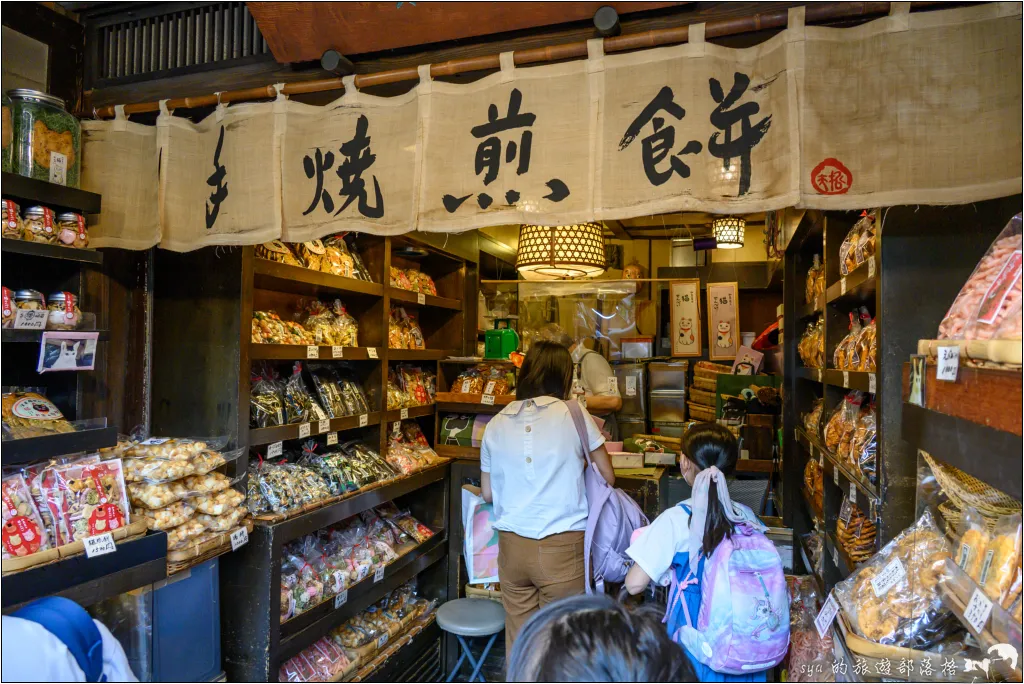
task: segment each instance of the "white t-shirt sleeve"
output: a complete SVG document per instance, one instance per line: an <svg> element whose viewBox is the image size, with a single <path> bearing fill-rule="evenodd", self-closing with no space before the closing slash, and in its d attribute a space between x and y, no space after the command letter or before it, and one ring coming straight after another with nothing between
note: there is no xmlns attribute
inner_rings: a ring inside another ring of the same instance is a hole
<svg viewBox="0 0 1024 684"><path fill-rule="evenodd" d="M633 559L656 584L663 586L667 585L670 579L668 574L674 557L677 552L686 550L689 540L689 515L679 506L673 506L657 517L626 550L627 555Z"/></svg>
<svg viewBox="0 0 1024 684"><path fill-rule="evenodd" d="M587 435L589 447L589 451L592 452L605 443L606 439L597 426L593 418L585 408L581 407L584 410L582 412L585 418L584 422L586 426Z"/></svg>
<svg viewBox="0 0 1024 684"><path fill-rule="evenodd" d="M480 459L480 466L481 472L491 473L491 458L489 444L488 433L486 430L481 444Z"/></svg>

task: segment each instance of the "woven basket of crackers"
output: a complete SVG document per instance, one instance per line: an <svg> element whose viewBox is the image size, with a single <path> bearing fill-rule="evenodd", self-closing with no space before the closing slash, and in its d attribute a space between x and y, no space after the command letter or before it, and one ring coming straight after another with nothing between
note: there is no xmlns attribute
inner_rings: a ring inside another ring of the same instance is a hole
<svg viewBox="0 0 1024 684"><path fill-rule="evenodd" d="M847 621L857 634L876 643L924 650L942 641L961 627L955 617L944 608L936 587L946 559L950 557L950 545L935 525L930 512L926 512L917 522L906 529L845 580L836 585L835 592Z"/></svg>

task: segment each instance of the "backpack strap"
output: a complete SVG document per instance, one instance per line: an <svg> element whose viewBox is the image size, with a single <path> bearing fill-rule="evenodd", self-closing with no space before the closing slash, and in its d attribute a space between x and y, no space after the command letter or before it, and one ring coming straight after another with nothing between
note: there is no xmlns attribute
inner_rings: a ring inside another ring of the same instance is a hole
<svg viewBox="0 0 1024 684"><path fill-rule="evenodd" d="M12 616L35 622L59 639L67 648L83 672L87 682L104 682L102 637L99 630L89 614L78 604L66 598L52 596L40 599L29 604L14 612Z"/></svg>
<svg viewBox="0 0 1024 684"><path fill-rule="evenodd" d="M599 482L604 485L597 500L590 501L588 495L588 506L591 511L601 509L611 494L612 488L593 464L590 454L586 428L581 408L576 400L571 400L565 402L574 423L583 451L587 465ZM585 537L584 559L585 563L585 589L588 594L593 592L591 577L591 545L599 516L588 514L588 519Z"/></svg>

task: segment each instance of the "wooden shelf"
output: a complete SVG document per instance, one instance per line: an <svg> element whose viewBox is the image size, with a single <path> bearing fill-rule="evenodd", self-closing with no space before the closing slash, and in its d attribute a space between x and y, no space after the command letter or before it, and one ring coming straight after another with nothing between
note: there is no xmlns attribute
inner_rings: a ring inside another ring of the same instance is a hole
<svg viewBox="0 0 1024 684"><path fill-rule="evenodd" d="M815 382L822 383L823 381L825 371L821 369L816 369L800 366L795 369L794 374L795 377Z"/></svg>
<svg viewBox="0 0 1024 684"><path fill-rule="evenodd" d="M823 456L824 481L831 481L835 486L835 472L839 473L840 488L843 494L849 494L849 486L854 484L855 501L865 514L869 515L873 501L877 506L878 496L876 487L838 462L834 455L824 448L817 439L807 434L805 430L799 428L796 432L797 436L797 441L807 449L811 457L817 459L819 455Z"/></svg>
<svg viewBox="0 0 1024 684"><path fill-rule="evenodd" d="M829 304L837 306L851 306L865 304L874 305L876 298L875 257L871 257L872 259L862 264L852 272L827 288L826 297Z"/></svg>
<svg viewBox="0 0 1024 684"><path fill-rule="evenodd" d="M434 415L436 411L436 404L429 404L422 406L411 407L404 409L394 409L386 411L382 415L382 422L388 423L403 420L402 411L406 412L405 418L409 419Z"/></svg>
<svg viewBox="0 0 1024 684"><path fill-rule="evenodd" d="M797 308L797 316L798 320L801 320L817 316L822 314L824 309L823 303L820 296L818 301L803 305Z"/></svg>
<svg viewBox="0 0 1024 684"><path fill-rule="evenodd" d="M823 552L829 554L829 559L833 558L833 549L835 549L835 556L838 560L837 569L844 579L850 575L859 565L851 559L843 547L837 543L833 534L829 531L826 535L826 543Z"/></svg>
<svg viewBox="0 0 1024 684"><path fill-rule="evenodd" d="M61 245L32 242L4 237L0 242L0 249L5 253L93 264L103 264L103 254L99 251L88 249L80 249Z"/></svg>
<svg viewBox="0 0 1024 684"><path fill-rule="evenodd" d="M289 425L249 429L249 446L254 447L278 442L304 438L300 436L303 424L291 424ZM329 420L330 428L326 430L320 431L318 422L309 423L309 436L345 431L370 426L377 426L381 421L381 412L372 412L365 415L367 421L363 424L361 415L348 416Z"/></svg>
<svg viewBox="0 0 1024 684"><path fill-rule="evenodd" d="M460 300L419 293L389 286L387 292L389 297L393 303L400 303L404 305L424 306L429 307L451 310L462 310L462 303ZM419 303L419 296L423 297L423 304Z"/></svg>
<svg viewBox="0 0 1024 684"><path fill-rule="evenodd" d="M420 661L433 644L437 644L442 638L442 630L436 625L435 613L421 618L405 632L391 641L367 663L344 678L334 681L350 681L357 682L366 681L389 682L412 681L440 681L444 675L441 667L440 652L435 663L426 664ZM414 673L409 670L413 667L418 667Z"/></svg>
<svg viewBox="0 0 1024 684"><path fill-rule="evenodd" d="M811 554L804 540L803 536L794 535L795 541L805 567L807 571L814 579L822 595L826 595L824 583L822 579L817 573L813 563Z"/></svg>
<svg viewBox="0 0 1024 684"><path fill-rule="evenodd" d="M9 172L2 172L2 194L4 198L20 200L23 205L27 203L44 205L56 211L69 210L85 214L98 214L101 210L101 195L24 176Z"/></svg>
<svg viewBox="0 0 1024 684"><path fill-rule="evenodd" d="M165 532L152 532L146 535L117 543L115 552L90 558L83 554L6 575L2 579L2 606L5 613L22 604L46 596L62 596L87 606L166 578L167 538Z"/></svg>
<svg viewBox="0 0 1024 684"><path fill-rule="evenodd" d="M335 609L333 599L329 599L281 624L278 658L283 662L311 644L335 627L357 615L445 556L447 539L443 532L412 549L385 567L384 575L381 581L375 583L374 576L370 575L348 588L348 598L345 604Z"/></svg>
<svg viewBox="0 0 1024 684"><path fill-rule="evenodd" d="M444 479L448 471L448 464L444 463L385 483L381 486L363 491L332 504L274 523L265 523L259 520L255 521L257 530L264 529L274 536L276 542L283 544L394 499L433 483Z"/></svg>
<svg viewBox="0 0 1024 684"><path fill-rule="evenodd" d="M334 347L310 345L316 350L313 356L309 356L309 346L305 345L252 343L249 347L249 359L254 360L311 360L315 361L348 360L371 360L369 349L374 349L379 358L383 355L384 349L377 347L341 347L341 356L334 356Z"/></svg>
<svg viewBox="0 0 1024 684"><path fill-rule="evenodd" d="M497 414L506 407L499 405L491 405L456 402L437 402L438 412L456 413L465 414Z"/></svg>
<svg viewBox="0 0 1024 684"><path fill-rule="evenodd" d="M116 427L99 427L72 432L62 433L22 439L6 440L2 442L2 463L4 467L20 466L66 455L83 452L94 452L102 448L116 447L118 431Z"/></svg>
<svg viewBox="0 0 1024 684"><path fill-rule="evenodd" d="M452 445L439 445L434 446L435 452L440 456L456 459L469 460L480 460L480 447L471 447Z"/></svg>
<svg viewBox="0 0 1024 684"><path fill-rule="evenodd" d="M437 361L454 354L455 352L451 350L440 350L426 349L422 350L404 349L387 349L387 357L389 361Z"/></svg>
<svg viewBox="0 0 1024 684"><path fill-rule="evenodd" d="M737 459L735 472L744 474L753 473L760 473L767 474L771 472L772 466L772 459Z"/></svg>
<svg viewBox="0 0 1024 684"><path fill-rule="evenodd" d="M256 257L253 262L254 286L261 289L315 296L325 293L371 297L383 297L384 289L381 284L352 278L348 278Z"/></svg>
<svg viewBox="0 0 1024 684"><path fill-rule="evenodd" d="M902 414L902 436L907 443L928 453L938 460L955 467L989 484L1015 499L1019 500L1023 497L1021 475L1021 454L1024 449L1024 439L1020 436L988 427L972 421L944 414L909 403L904 403Z"/></svg>
<svg viewBox="0 0 1024 684"><path fill-rule="evenodd" d="M871 393L877 392L877 374L873 372L855 371L846 371L831 369L824 370L824 380L828 385Z"/></svg>
<svg viewBox="0 0 1024 684"><path fill-rule="evenodd" d="M109 341L109 330L80 330L68 331L50 330L46 331L28 330L2 329L2 342L9 343L33 343L37 344L41 343L43 332L51 332L56 333L67 332L84 333L98 332L100 341Z"/></svg>
<svg viewBox="0 0 1024 684"><path fill-rule="evenodd" d="M811 494L806 487L801 487L801 492L805 503L814 520L820 523L824 521L822 509L816 505Z"/></svg>

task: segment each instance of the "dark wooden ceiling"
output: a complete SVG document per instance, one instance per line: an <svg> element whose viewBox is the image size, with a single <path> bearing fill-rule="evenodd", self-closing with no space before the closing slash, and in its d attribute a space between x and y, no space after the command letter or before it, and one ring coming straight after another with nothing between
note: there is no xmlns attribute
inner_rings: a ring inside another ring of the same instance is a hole
<svg viewBox="0 0 1024 684"><path fill-rule="evenodd" d="M412 46L457 40L574 22L590 20L599 7L612 5L620 15L686 4L681 2L296 2L248 2L248 6L278 63L295 63L319 60L326 50L333 49L345 55L356 55Z"/></svg>

